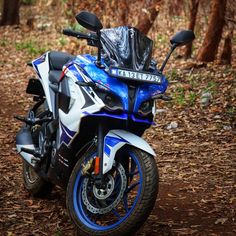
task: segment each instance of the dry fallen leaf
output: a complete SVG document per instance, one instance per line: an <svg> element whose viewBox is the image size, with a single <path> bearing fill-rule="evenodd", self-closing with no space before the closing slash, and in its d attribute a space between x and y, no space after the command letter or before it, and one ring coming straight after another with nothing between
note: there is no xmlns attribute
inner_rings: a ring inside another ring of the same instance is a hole
<svg viewBox="0 0 236 236"><path fill-rule="evenodd" d="M220 218L216 220L215 223L216 224L223 224L229 219L227 218Z"/></svg>

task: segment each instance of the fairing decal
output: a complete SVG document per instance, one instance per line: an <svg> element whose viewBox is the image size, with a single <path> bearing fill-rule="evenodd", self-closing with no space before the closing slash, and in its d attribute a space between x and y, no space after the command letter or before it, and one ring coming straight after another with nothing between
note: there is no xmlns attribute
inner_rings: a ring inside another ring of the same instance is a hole
<svg viewBox="0 0 236 236"><path fill-rule="evenodd" d="M68 84L71 100L72 101L69 107L68 114L59 109L59 114L60 120L63 124L65 132L69 130L78 134L81 120L85 115L86 117L86 112L90 114L96 113L101 110L101 108L105 106L103 102L90 87L82 87L75 83L79 80L85 81L86 77L83 73L75 64L69 66L65 72L66 77L64 78ZM63 128L60 133L63 134ZM69 136L71 134L68 132ZM61 90L61 87L58 89Z"/></svg>
<svg viewBox="0 0 236 236"><path fill-rule="evenodd" d="M134 134L124 130L110 130L104 139L104 144L103 165L103 174L107 173L112 167L115 157L117 151L122 147L127 144L138 148L152 155L152 156L156 156L155 152L153 150L147 142L140 137Z"/></svg>
<svg viewBox="0 0 236 236"><path fill-rule="evenodd" d="M51 98L49 84L49 78L48 80L49 72L49 57L48 59L49 52L48 52L44 54L44 55L33 61L32 62L34 68L37 72L39 76L41 82L44 90L48 105L50 111L53 112L53 108Z"/></svg>

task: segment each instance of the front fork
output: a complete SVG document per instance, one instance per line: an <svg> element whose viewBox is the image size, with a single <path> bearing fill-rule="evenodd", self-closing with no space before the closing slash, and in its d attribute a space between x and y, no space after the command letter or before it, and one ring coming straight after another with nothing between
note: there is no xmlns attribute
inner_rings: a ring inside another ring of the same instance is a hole
<svg viewBox="0 0 236 236"><path fill-rule="evenodd" d="M97 188L106 188L106 184L104 179L103 170L103 155L105 131L105 125L104 123L100 121L98 125L97 143L97 155L95 158L95 166L94 170L95 176L95 184Z"/></svg>

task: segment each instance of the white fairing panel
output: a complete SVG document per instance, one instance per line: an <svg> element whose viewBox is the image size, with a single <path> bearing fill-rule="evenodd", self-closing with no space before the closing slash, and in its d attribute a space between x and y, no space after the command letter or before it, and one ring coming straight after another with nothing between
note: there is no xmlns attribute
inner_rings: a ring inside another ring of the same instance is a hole
<svg viewBox="0 0 236 236"><path fill-rule="evenodd" d="M49 69L50 71L49 64L49 51L42 56L43 59L41 63L37 62L39 61L39 58L35 60L32 62L34 69L38 72L40 76L39 80L41 81L45 94L46 98L49 108L50 111L53 112L52 109L52 103L50 95L49 86Z"/></svg>
<svg viewBox="0 0 236 236"><path fill-rule="evenodd" d="M69 69L66 69L65 73L66 77L65 78L68 82L71 100L70 99L69 112L67 113L63 112L60 108L59 110L59 114L60 120L64 126L65 126L71 131L77 133L79 130L81 119L89 114L92 114L96 112L101 110L101 108L105 106L103 102L95 93L90 87L86 87L78 86L76 83L78 80L74 75ZM77 69L85 81L85 75L82 74L78 68ZM61 126L60 128L60 136L62 131Z"/></svg>
<svg viewBox="0 0 236 236"><path fill-rule="evenodd" d="M116 153L120 148L126 144L136 147L152 155L152 156L156 156L155 152L153 150L147 142L140 137L124 130L112 130L105 136L104 141L104 145L103 166L103 174L107 173L112 167Z"/></svg>

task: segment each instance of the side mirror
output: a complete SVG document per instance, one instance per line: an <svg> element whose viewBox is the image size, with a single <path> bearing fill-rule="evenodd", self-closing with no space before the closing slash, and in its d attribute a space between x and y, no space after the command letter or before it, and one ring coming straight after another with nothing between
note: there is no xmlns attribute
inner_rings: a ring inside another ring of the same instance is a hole
<svg viewBox="0 0 236 236"><path fill-rule="evenodd" d="M91 13L84 11L83 11L78 14L77 14L75 18L76 18L77 22L84 27L89 30L97 32L101 30L103 27L102 23L100 21L97 16Z"/></svg>
<svg viewBox="0 0 236 236"><path fill-rule="evenodd" d="M184 31L180 31L173 36L170 41L171 45L172 44L170 52L167 55L160 69L160 72L164 72L163 71L168 60L172 53L175 49L176 47L185 45L189 43L195 39L195 35L194 35L193 31L189 30L182 30Z"/></svg>
<svg viewBox="0 0 236 236"><path fill-rule="evenodd" d="M170 41L171 44L176 47L185 45L189 43L195 39L195 35L194 35L193 31L189 30L182 30L184 31L180 31L173 36Z"/></svg>

